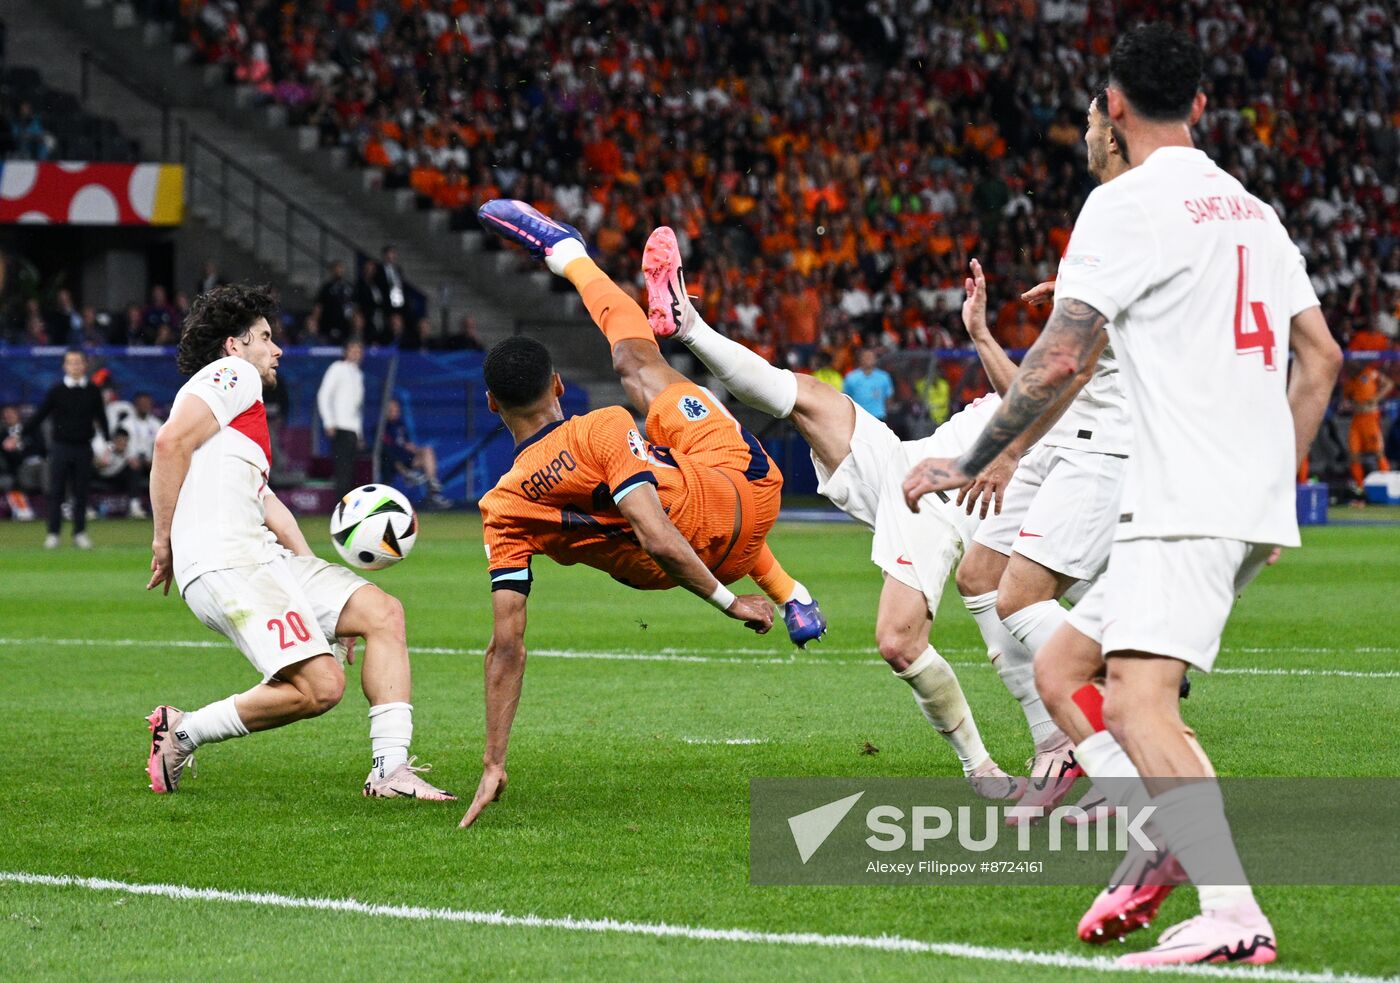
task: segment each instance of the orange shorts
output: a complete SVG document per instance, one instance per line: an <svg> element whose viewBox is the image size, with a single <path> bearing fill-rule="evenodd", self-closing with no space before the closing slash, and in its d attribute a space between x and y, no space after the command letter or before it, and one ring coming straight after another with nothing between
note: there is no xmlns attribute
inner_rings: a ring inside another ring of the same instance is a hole
<svg viewBox="0 0 1400 983"><path fill-rule="evenodd" d="M1352 417L1349 433L1349 450L1352 455L1370 454L1384 455L1384 441L1380 423L1379 412L1370 414L1357 414Z"/></svg>
<svg viewBox="0 0 1400 983"><path fill-rule="evenodd" d="M669 448L682 453L690 495L683 514L671 517L722 583L730 583L748 574L781 507L782 474L757 439L747 432L710 391L687 381L669 386L652 402L646 419L647 440L663 449Z"/></svg>

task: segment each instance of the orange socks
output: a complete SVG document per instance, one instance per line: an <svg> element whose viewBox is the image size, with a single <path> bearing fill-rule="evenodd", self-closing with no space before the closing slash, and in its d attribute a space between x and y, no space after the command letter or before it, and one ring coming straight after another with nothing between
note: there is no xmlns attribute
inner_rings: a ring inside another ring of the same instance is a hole
<svg viewBox="0 0 1400 983"><path fill-rule="evenodd" d="M754 566L750 572L750 576L769 598L781 606L793 598L798 585L794 578L787 573L772 552L769 546L765 543Z"/></svg>
<svg viewBox="0 0 1400 983"><path fill-rule="evenodd" d="M594 322L604 334L611 347L625 340L641 340L657 345L646 315L637 302L613 282L591 258L584 257L570 261L563 274L578 291Z"/></svg>

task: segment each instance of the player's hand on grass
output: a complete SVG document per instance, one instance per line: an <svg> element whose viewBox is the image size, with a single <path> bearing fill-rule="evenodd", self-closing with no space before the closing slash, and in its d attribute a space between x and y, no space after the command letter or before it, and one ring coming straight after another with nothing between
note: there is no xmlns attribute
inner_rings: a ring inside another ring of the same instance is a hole
<svg viewBox="0 0 1400 983"><path fill-rule="evenodd" d="M919 509L918 503L922 497L933 492L958 488L969 483L971 479L961 471L955 459L928 458L918 463L910 471L903 484L903 490L906 502L910 510L917 513Z"/></svg>
<svg viewBox="0 0 1400 983"><path fill-rule="evenodd" d="M506 789L508 777L504 767L500 765L486 765L472 801L458 828L466 828L472 825L487 805L499 799Z"/></svg>
<svg viewBox="0 0 1400 983"><path fill-rule="evenodd" d="M1054 279L1040 283L1023 293L1020 299L1034 306L1039 306L1053 302L1055 285Z"/></svg>
<svg viewBox="0 0 1400 983"><path fill-rule="evenodd" d="M969 484L962 487L956 503L964 507L966 514L973 515L980 501L980 518L986 519L990 506L996 514L1000 514L1005 492L1017 465L1015 456L1004 453L996 458Z"/></svg>
<svg viewBox="0 0 1400 983"><path fill-rule="evenodd" d="M145 587L148 591L163 584L163 594L168 596L173 576L173 559L170 545L153 542L152 547L152 558L150 568L153 574Z"/></svg>
<svg viewBox="0 0 1400 983"><path fill-rule="evenodd" d="M761 635L767 633L772 627L774 615L773 608L766 596L759 594L738 595L725 612L727 616L744 623L746 627Z"/></svg>
<svg viewBox="0 0 1400 983"><path fill-rule="evenodd" d="M967 296L963 305L961 313L963 324L971 337L987 336L988 332L986 313L987 300L985 275L978 259L972 259L970 265L972 275L965 279L965 288Z"/></svg>

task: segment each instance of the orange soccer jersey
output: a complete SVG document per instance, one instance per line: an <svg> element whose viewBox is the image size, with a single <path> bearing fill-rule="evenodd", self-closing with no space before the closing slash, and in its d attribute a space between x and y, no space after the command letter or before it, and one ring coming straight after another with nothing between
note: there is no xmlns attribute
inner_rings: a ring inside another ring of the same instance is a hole
<svg viewBox="0 0 1400 983"><path fill-rule="evenodd" d="M764 450L704 388L680 382L663 391L652 404L646 430L659 440L655 445L643 439L627 410L616 405L549 425L517 447L515 464L480 502L492 589L513 589L528 593L532 578L530 558L541 553L564 565L582 563L604 571L621 582L638 589L668 589L676 585L640 546L616 504L645 482L654 485L670 519L721 583L731 583L749 572L778 513L782 476Z"/></svg>
<svg viewBox="0 0 1400 983"><path fill-rule="evenodd" d="M1363 411L1363 406L1377 400L1380 388L1380 373L1374 365L1366 365L1355 376L1344 383L1344 394L1354 407L1349 433L1349 448L1352 455L1369 454L1383 455L1384 443L1381 425L1379 407Z"/></svg>

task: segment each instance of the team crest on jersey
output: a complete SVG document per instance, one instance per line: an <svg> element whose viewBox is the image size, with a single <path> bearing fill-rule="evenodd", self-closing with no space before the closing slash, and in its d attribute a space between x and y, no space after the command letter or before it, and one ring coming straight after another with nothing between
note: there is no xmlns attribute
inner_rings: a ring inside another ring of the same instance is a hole
<svg viewBox="0 0 1400 983"><path fill-rule="evenodd" d="M642 437L636 429L630 429L627 436L629 449L633 455L640 460L645 461L647 457L646 447Z"/></svg>
<svg viewBox="0 0 1400 983"><path fill-rule="evenodd" d="M678 403L678 408L689 422L696 422L708 416L710 412L709 408L697 397L691 395L687 395L682 397Z"/></svg>
<svg viewBox="0 0 1400 983"><path fill-rule="evenodd" d="M226 366L218 369L212 374L211 379L212 383L217 387L225 391L231 391L236 387L238 380L237 372L231 367Z"/></svg>

